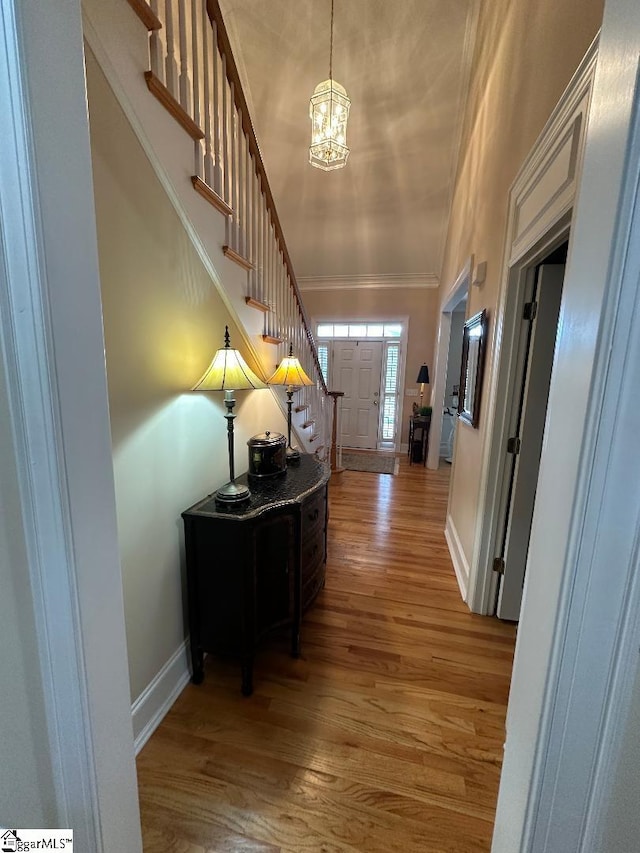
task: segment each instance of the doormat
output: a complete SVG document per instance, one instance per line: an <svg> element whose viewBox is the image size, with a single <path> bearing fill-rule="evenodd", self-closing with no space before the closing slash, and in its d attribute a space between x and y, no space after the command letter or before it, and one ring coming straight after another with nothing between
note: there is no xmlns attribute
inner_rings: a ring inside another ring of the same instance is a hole
<svg viewBox="0 0 640 853"><path fill-rule="evenodd" d="M342 464L343 468L353 471L393 475L398 473L399 465L399 459L395 455L375 453L376 452L366 453L362 452L354 453L343 451L342 456Z"/></svg>

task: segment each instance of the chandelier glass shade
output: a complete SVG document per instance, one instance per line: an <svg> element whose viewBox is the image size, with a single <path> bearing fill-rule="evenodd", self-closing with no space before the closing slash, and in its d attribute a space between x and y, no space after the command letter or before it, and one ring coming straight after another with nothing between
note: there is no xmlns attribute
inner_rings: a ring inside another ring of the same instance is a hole
<svg viewBox="0 0 640 853"><path fill-rule="evenodd" d="M325 171L335 170L345 166L350 152L347 146L347 124L351 103L345 89L333 79L333 40L334 18L334 0L331 0L330 48L329 63L329 78L317 85L310 100L311 142L309 153L309 161L311 165Z"/></svg>
<svg viewBox="0 0 640 853"><path fill-rule="evenodd" d="M309 153L309 164L326 171L334 170L345 167L350 151L346 144L347 124L351 102L344 88L334 80L328 79L317 85L310 100L311 142Z"/></svg>

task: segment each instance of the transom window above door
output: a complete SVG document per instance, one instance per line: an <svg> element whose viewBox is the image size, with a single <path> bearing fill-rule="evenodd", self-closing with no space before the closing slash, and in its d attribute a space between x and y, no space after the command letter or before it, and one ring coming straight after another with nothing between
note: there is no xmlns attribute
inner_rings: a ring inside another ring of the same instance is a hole
<svg viewBox="0 0 640 853"><path fill-rule="evenodd" d="M358 339L367 338L400 338L402 334L402 323L376 323L356 324L322 323L317 325L317 336L319 339L326 338L354 338Z"/></svg>

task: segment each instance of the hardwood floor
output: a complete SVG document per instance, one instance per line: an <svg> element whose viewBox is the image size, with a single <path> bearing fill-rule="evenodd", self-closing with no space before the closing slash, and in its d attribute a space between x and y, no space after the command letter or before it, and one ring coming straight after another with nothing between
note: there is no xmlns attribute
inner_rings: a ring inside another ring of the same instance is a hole
<svg viewBox="0 0 640 853"><path fill-rule="evenodd" d="M276 638L256 657L254 696L245 699L240 693L238 667L209 657L203 685L188 686L137 759L145 853L261 852L384 853L469 853L489 850L504 737L504 722L515 634L514 626L471 614L460 597L443 533L447 501L449 467L431 471L402 459L398 477L345 471L330 482L329 551L326 586L304 619L302 659L288 657L288 638Z"/></svg>

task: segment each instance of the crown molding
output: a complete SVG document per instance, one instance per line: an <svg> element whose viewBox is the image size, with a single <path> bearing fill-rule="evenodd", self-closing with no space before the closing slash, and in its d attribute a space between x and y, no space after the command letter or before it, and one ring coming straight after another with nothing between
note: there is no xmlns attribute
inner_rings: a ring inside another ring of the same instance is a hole
<svg viewBox="0 0 640 853"><path fill-rule="evenodd" d="M298 285L302 291L307 291L357 289L395 289L399 288L420 289L431 289L439 287L439 278L434 274L418 274L384 275L365 274L361 275L304 277L297 278Z"/></svg>

